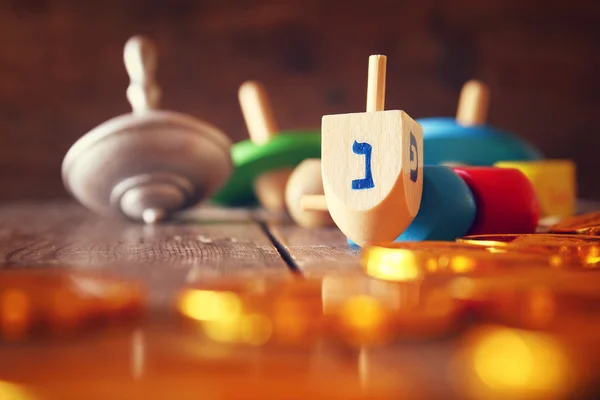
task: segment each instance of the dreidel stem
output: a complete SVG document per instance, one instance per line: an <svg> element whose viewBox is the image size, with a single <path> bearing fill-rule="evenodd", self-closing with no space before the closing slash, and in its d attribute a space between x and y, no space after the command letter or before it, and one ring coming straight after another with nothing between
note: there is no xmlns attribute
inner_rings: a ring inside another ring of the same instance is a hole
<svg viewBox="0 0 600 400"><path fill-rule="evenodd" d="M254 81L247 81L242 84L238 92L238 96L242 112L249 134L250 140L255 144L266 144L278 131L278 127L268 95L262 84Z"/></svg>
<svg viewBox="0 0 600 400"><path fill-rule="evenodd" d="M148 111L157 109L159 106L161 91L156 81L157 51L155 45L149 38L139 35L131 38L126 44L124 51L124 60L130 81L126 94L134 113L144 113Z"/></svg>
<svg viewBox="0 0 600 400"><path fill-rule="evenodd" d="M486 123L489 108L490 96L490 91L488 86L482 82L477 80L472 80L464 84L460 95L456 119L458 124L465 126L481 125Z"/></svg>
<svg viewBox="0 0 600 400"><path fill-rule="evenodd" d="M300 206L303 211L328 211L325 195L303 195L300 200Z"/></svg>
<svg viewBox="0 0 600 400"><path fill-rule="evenodd" d="M386 71L386 67L387 57L383 55L373 55L369 57L368 79L367 92L367 98L366 111L369 112L383 111L385 106Z"/></svg>

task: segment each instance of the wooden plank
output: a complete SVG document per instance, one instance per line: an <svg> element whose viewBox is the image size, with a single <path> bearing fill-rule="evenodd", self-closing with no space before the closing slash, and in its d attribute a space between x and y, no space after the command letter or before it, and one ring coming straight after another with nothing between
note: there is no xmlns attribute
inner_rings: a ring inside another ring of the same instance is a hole
<svg viewBox="0 0 600 400"><path fill-rule="evenodd" d="M102 218L73 203L20 203L0 205L0 267L51 266L70 266L75 268L100 270L119 273L146 283L149 288L152 301L162 303L185 283L216 277L273 274L292 276L288 267L259 224L244 216L230 221L221 219L218 213L211 217L209 210L196 213L192 219L184 219L156 226L146 226L117 219Z"/></svg>
<svg viewBox="0 0 600 400"><path fill-rule="evenodd" d="M295 265L304 276L311 277L320 277L327 274L339 272L351 272L360 270L359 249L352 249L348 246L345 236L335 227L308 229L301 228L291 223L270 221L266 224L272 236L281 246L280 251L287 252Z"/></svg>
<svg viewBox="0 0 600 400"><path fill-rule="evenodd" d="M346 238L337 227L310 229L304 229L297 226L288 218L278 218L263 214L258 219L264 221L274 239L278 242L281 251L288 254L297 269L305 276L318 277L331 273L339 272L356 271L360 269L360 249L352 249L347 245ZM582 213L600 210L600 204L595 201L588 201L579 199L577 203L577 212ZM547 230L547 226L540 224L540 232ZM555 223L550 220L550 224ZM257 214L254 214L255 219Z"/></svg>

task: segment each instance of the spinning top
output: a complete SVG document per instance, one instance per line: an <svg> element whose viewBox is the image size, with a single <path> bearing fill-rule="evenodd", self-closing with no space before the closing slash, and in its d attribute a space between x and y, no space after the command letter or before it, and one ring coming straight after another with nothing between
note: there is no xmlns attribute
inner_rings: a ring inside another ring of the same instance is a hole
<svg viewBox="0 0 600 400"><path fill-rule="evenodd" d="M231 142L222 131L207 123L181 113L157 110L161 91L155 81L156 53L154 45L146 38L137 35L128 41L124 50L124 60L131 82L127 90L127 97L133 109L132 113L119 116L100 125L79 139L68 151L63 161L62 170L63 181L68 191L79 201L91 210L104 215L121 215L136 221L151 223L161 221L177 211L191 206L215 192L224 184L232 170L230 155Z"/></svg>
<svg viewBox="0 0 600 400"><path fill-rule="evenodd" d="M385 96L386 56L374 55L369 58L369 66L367 90L367 112L324 116L322 120L322 176L326 204L334 222L349 239L361 246L368 242L393 241L410 225L419 210L423 186L423 149L422 128L406 112L399 110L384 110Z"/></svg>
<svg viewBox="0 0 600 400"><path fill-rule="evenodd" d="M490 166L499 161L512 161L535 160L542 158L541 153L531 144L520 138L486 124L489 105L489 89L483 82L472 80L464 84L461 93L456 118L424 118L416 121L423 127L424 157L427 164L460 164L484 166Z"/></svg>

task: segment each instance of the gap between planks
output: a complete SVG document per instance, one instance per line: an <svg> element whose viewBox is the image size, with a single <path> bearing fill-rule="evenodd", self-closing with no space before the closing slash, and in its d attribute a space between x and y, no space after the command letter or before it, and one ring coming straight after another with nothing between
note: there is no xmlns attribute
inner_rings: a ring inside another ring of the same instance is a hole
<svg viewBox="0 0 600 400"><path fill-rule="evenodd" d="M354 273L360 271L360 249L353 249L348 246L345 236L335 227L308 229L283 221L265 221L264 225L275 246L281 254L285 254L296 269L304 276L308 278L317 278L334 273Z"/></svg>

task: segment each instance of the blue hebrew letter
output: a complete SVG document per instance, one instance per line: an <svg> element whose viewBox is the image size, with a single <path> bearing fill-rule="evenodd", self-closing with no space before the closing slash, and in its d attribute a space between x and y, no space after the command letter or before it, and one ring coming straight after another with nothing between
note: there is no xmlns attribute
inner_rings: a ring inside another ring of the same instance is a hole
<svg viewBox="0 0 600 400"><path fill-rule="evenodd" d="M418 178L418 153L417 144L415 136L414 136L411 131L410 136L410 181L416 182Z"/></svg>
<svg viewBox="0 0 600 400"><path fill-rule="evenodd" d="M352 180L352 189L355 190L369 189L374 187L371 168L371 162L372 146L368 143L360 143L355 140L352 147L353 153L358 154L365 155L365 178Z"/></svg>

